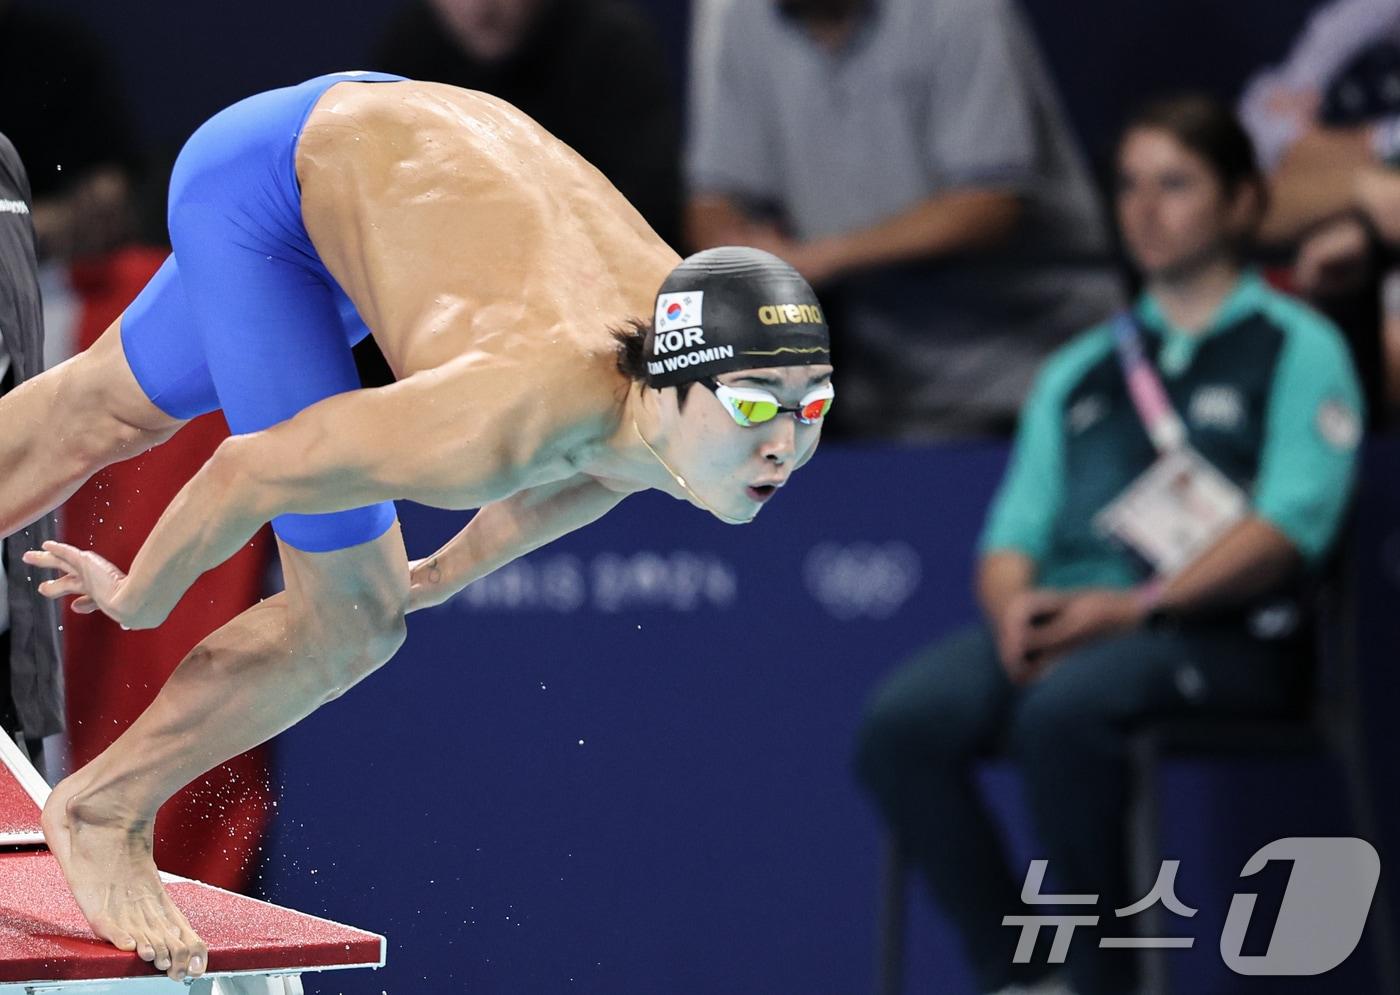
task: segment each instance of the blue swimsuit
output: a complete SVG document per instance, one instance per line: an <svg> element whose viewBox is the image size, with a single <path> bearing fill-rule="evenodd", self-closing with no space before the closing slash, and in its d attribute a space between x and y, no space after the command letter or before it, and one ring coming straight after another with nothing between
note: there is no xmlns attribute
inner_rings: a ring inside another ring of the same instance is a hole
<svg viewBox="0 0 1400 995"><path fill-rule="evenodd" d="M302 128L317 100L336 83L399 81L403 77L365 72L332 74L244 99L210 118L189 139L173 166L167 214L174 252L123 315L120 335L128 364L148 398L167 414L183 420L221 408L234 435L263 430L330 396L361 387L350 348L370 331L318 256L303 223L294 156ZM282 541L307 552L325 552L361 544L382 536L396 520L392 501L330 514L276 516L272 526Z"/></svg>

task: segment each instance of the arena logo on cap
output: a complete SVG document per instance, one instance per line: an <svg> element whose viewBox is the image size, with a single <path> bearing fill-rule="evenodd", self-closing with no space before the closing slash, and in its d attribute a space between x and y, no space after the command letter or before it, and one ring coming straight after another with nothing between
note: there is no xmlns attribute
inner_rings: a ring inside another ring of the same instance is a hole
<svg viewBox="0 0 1400 995"><path fill-rule="evenodd" d="M657 296L654 328L657 333L678 329L701 326L703 316L703 291L692 291L688 292L664 293Z"/></svg>
<svg viewBox="0 0 1400 995"><path fill-rule="evenodd" d="M789 324L823 324L825 320L819 306L815 304L772 304L759 307L758 316L763 325Z"/></svg>

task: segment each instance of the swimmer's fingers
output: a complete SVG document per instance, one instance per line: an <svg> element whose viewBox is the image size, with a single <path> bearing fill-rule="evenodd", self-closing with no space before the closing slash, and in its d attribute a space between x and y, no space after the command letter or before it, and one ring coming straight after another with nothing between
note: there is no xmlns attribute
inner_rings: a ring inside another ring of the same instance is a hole
<svg viewBox="0 0 1400 995"><path fill-rule="evenodd" d="M123 578L125 574L108 561L93 551L80 549L64 543L50 541L43 544L44 553L54 558L65 569L74 574L86 577L89 581L102 580L114 581Z"/></svg>
<svg viewBox="0 0 1400 995"><path fill-rule="evenodd" d="M77 573L81 572L84 558L95 555L71 545L56 541L47 541L41 545L44 551L57 559L73 572Z"/></svg>
<svg viewBox="0 0 1400 995"><path fill-rule="evenodd" d="M64 576L46 581L39 585L39 591L47 597L56 598L85 591L84 575L81 562L81 552L70 546L54 542L46 542L41 551L30 550L21 557L26 564L44 569L63 571Z"/></svg>
<svg viewBox="0 0 1400 995"><path fill-rule="evenodd" d="M44 581L39 584L37 589L42 596L55 600L74 594L86 595L86 588L81 574L54 554L46 551L27 551L22 558L25 563L39 568L62 571L64 576Z"/></svg>
<svg viewBox="0 0 1400 995"><path fill-rule="evenodd" d="M36 550L31 550L23 553L22 560L26 564L44 569L70 570L64 562L51 552Z"/></svg>
<svg viewBox="0 0 1400 995"><path fill-rule="evenodd" d="M100 609L88 593L82 577L68 572L62 577L39 584L37 590L43 596L51 600L57 600L70 596L77 596L71 605L72 609L79 614L90 614Z"/></svg>
<svg viewBox="0 0 1400 995"><path fill-rule="evenodd" d="M63 570L65 575L39 584L39 592L52 600L74 595L79 596L73 604L74 610L82 614L89 614L99 610L106 611L105 603L110 603L117 587L126 575L97 554L58 542L45 542L41 551L30 551L24 554L23 560L28 564L46 569Z"/></svg>
<svg viewBox="0 0 1400 995"><path fill-rule="evenodd" d="M38 587L39 593L47 598L56 599L72 595L87 595L86 586L82 577L71 573L69 573L62 577L42 582Z"/></svg>
<svg viewBox="0 0 1400 995"><path fill-rule="evenodd" d="M26 564L48 569L61 569L76 574L81 573L84 551L70 545L54 541L48 541L42 544L42 550L30 550L24 554L23 559Z"/></svg>

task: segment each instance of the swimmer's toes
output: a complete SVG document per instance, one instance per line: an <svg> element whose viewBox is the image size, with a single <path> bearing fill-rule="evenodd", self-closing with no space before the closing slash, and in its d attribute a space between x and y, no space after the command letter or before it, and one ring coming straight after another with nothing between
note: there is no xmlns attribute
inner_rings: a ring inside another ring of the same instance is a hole
<svg viewBox="0 0 1400 995"><path fill-rule="evenodd" d="M158 953L163 953L164 957L158 957L155 966L167 972L173 980L182 981L191 971L190 962L197 955L203 960L207 953L203 943L195 933L180 910L165 894L157 910L153 910L150 917L152 927L158 929Z"/></svg>
<svg viewBox="0 0 1400 995"><path fill-rule="evenodd" d="M182 980L187 970L190 956L190 950L184 936L178 935L171 940L169 947L169 955L168 972L174 980Z"/></svg>
<svg viewBox="0 0 1400 995"><path fill-rule="evenodd" d="M162 919L157 910L153 910L144 916L146 938L153 951L152 963L159 971L166 971L170 966L169 938L172 931Z"/></svg>
<svg viewBox="0 0 1400 995"><path fill-rule="evenodd" d="M130 952L136 950L137 941L129 932L110 919L98 919L92 924L94 933L100 938L110 943L119 950Z"/></svg>

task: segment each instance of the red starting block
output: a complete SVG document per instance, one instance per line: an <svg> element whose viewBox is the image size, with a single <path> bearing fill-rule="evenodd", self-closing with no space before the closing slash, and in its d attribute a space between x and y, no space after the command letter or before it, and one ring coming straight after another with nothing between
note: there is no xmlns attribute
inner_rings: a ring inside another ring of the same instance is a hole
<svg viewBox="0 0 1400 995"><path fill-rule="evenodd" d="M38 817L50 789L4 731L0 730L0 915L0 995L132 995L185 992L195 995L300 995L303 972L384 966L385 937L163 873L162 878L172 899L209 947L208 969L204 977L190 984L174 982L132 953L122 952L95 937L72 898L57 862L45 846Z"/></svg>

